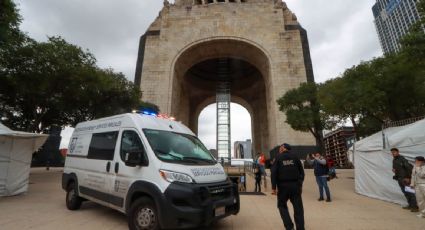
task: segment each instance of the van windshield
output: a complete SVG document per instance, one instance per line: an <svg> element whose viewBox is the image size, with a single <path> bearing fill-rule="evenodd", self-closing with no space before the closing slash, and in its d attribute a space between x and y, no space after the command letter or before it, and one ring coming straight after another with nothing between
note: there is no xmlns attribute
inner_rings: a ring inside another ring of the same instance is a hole
<svg viewBox="0 0 425 230"><path fill-rule="evenodd" d="M186 134L160 130L144 129L143 131L148 140L149 143L158 158L163 161L180 163L191 164L215 164L216 162L214 158L202 143L197 137Z"/></svg>

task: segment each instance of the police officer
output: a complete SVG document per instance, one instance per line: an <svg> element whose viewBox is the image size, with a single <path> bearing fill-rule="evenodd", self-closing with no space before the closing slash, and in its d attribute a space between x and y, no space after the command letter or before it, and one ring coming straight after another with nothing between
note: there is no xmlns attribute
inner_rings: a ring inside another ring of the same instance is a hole
<svg viewBox="0 0 425 230"><path fill-rule="evenodd" d="M290 200L294 208L294 216L296 228L298 230L304 230L304 215L303 204L301 195L302 191L302 186L305 176L302 164L299 158L294 154L290 152L291 148L289 144L285 143L280 146L278 155L276 156L275 161L271 170L271 175L273 195L276 195L276 188L277 186L278 208L286 229L291 230L295 228L288 210L287 201Z"/></svg>

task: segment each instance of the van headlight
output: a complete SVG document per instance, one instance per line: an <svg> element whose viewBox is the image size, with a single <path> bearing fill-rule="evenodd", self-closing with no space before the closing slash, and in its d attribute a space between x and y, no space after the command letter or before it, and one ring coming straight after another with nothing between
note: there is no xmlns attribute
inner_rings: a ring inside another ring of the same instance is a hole
<svg viewBox="0 0 425 230"><path fill-rule="evenodd" d="M171 171L163 170L159 170L161 177L167 181L171 183L173 182L188 183L195 183L195 181L188 175L181 173Z"/></svg>

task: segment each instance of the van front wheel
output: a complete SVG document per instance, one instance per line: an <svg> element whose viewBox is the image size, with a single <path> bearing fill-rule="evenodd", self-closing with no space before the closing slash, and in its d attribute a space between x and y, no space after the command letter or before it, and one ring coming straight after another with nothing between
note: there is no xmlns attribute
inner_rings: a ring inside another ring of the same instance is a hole
<svg viewBox="0 0 425 230"><path fill-rule="evenodd" d="M146 197L143 197L136 200L131 206L128 217L128 224L130 230L159 230L158 215L154 202L150 199Z"/></svg>
<svg viewBox="0 0 425 230"><path fill-rule="evenodd" d="M81 206L83 200L82 199L82 198L77 195L76 187L75 183L70 183L67 190L66 199L66 205L69 210L78 210Z"/></svg>

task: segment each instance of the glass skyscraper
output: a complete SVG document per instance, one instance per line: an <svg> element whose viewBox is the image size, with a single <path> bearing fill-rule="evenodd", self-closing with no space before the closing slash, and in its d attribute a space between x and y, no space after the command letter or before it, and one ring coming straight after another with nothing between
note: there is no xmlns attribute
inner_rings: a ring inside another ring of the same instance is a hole
<svg viewBox="0 0 425 230"><path fill-rule="evenodd" d="M382 48L384 53L397 52L401 46L399 41L401 37L408 33L411 26L413 24L419 19L419 15L416 6L417 0L377 0L375 4L372 8L373 13L375 20L375 24L378 34L380 42Z"/></svg>

